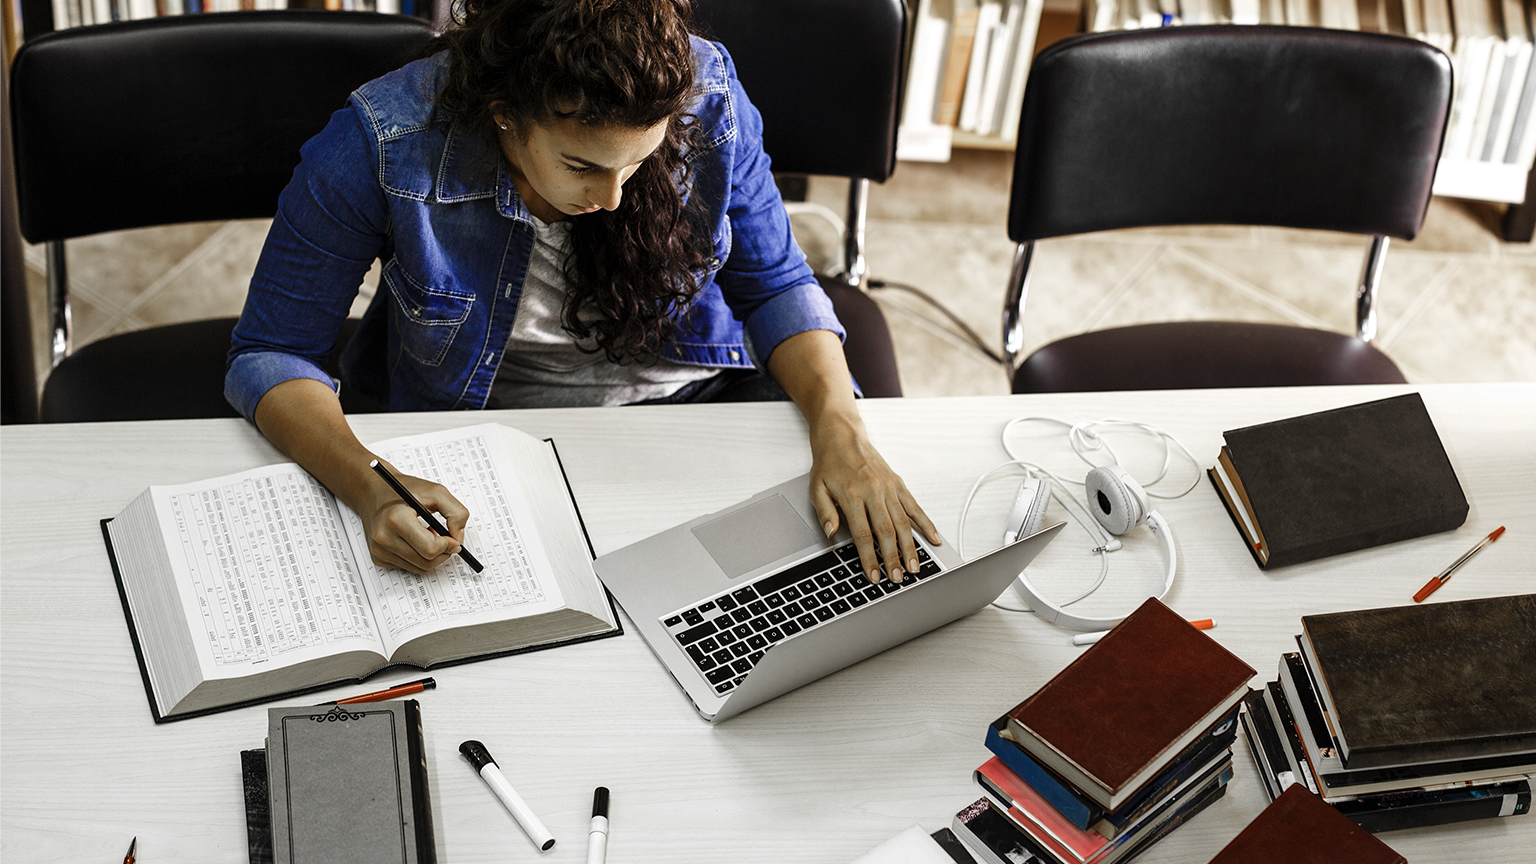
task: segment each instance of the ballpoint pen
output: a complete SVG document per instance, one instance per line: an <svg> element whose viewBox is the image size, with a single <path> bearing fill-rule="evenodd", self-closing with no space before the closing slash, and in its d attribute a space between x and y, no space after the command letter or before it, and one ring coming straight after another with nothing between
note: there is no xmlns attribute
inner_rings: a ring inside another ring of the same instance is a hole
<svg viewBox="0 0 1536 864"><path fill-rule="evenodd" d="M131 842L130 847L124 861L124 864L134 864L135 860L136 840L135 836Z"/></svg>
<svg viewBox="0 0 1536 864"><path fill-rule="evenodd" d="M421 504L409 491L378 459L370 461L370 466L427 524L437 534L444 537L451 537L446 527ZM462 545L457 555L476 573L482 572L484 566Z"/></svg>
<svg viewBox="0 0 1536 864"><path fill-rule="evenodd" d="M1485 547L1498 539L1505 530L1505 526L1500 526L1462 555L1447 568L1423 586L1413 597L1414 602L1421 602L1445 583L1454 572Z"/></svg>
<svg viewBox="0 0 1536 864"><path fill-rule="evenodd" d="M435 679L431 677L405 683L382 690L353 697L322 703L320 705L342 705L382 701L416 693L436 687Z"/></svg>

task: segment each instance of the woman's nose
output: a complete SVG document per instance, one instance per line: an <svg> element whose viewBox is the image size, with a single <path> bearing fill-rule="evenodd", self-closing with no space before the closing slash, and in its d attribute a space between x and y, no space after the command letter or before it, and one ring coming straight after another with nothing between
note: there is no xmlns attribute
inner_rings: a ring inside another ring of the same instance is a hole
<svg viewBox="0 0 1536 864"><path fill-rule="evenodd" d="M614 211L619 205L622 198L622 180L616 175L610 175L607 179L589 188L588 193L589 199L593 205L608 211Z"/></svg>

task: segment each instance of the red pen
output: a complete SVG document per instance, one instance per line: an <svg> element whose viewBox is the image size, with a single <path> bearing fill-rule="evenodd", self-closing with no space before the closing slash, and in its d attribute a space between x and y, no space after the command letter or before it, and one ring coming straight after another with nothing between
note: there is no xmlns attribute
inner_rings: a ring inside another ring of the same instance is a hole
<svg viewBox="0 0 1536 864"><path fill-rule="evenodd" d="M131 842L124 864L134 864L135 860L135 856L134 853L136 849L136 836Z"/></svg>
<svg viewBox="0 0 1536 864"><path fill-rule="evenodd" d="M406 683L383 690L331 702L321 703L323 705L340 705L381 701L421 692L436 687L435 680L431 677Z"/></svg>
<svg viewBox="0 0 1536 864"><path fill-rule="evenodd" d="M1505 526L1500 526L1464 554L1438 575L1425 584L1413 597L1414 602L1421 602L1445 583L1455 571L1486 546L1497 540L1505 532Z"/></svg>

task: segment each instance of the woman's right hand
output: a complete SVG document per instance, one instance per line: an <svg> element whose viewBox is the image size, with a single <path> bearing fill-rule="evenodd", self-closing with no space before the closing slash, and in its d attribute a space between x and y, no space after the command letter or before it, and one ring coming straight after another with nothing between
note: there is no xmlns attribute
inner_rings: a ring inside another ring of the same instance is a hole
<svg viewBox="0 0 1536 864"><path fill-rule="evenodd" d="M420 520L415 511L369 466L376 457L359 442L347 422L335 392L317 380L298 377L273 386L260 400L253 415L257 426L268 439L356 512L362 518L373 563L383 567L398 567L421 575L459 551L469 516L468 509L440 484L391 470L427 510L442 515L451 537L440 537Z"/></svg>
<svg viewBox="0 0 1536 864"><path fill-rule="evenodd" d="M369 503L361 509L354 508L363 521L372 560L378 566L404 569L420 575L443 563L460 550L470 512L446 488L434 482L402 473L386 465L428 511L438 514L451 536L443 538L426 525L411 506L382 481L378 479L379 494L370 496Z"/></svg>

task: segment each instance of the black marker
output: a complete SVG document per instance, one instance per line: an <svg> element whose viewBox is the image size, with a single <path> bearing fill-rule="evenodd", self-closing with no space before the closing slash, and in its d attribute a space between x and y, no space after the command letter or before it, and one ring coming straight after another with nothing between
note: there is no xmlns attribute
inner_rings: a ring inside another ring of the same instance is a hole
<svg viewBox="0 0 1536 864"><path fill-rule="evenodd" d="M370 461L370 466L406 503L412 507L434 532L443 537L452 537L449 532L409 491L406 487L397 480L378 459ZM483 565L462 545L457 555L476 573L483 572Z"/></svg>
<svg viewBox="0 0 1536 864"><path fill-rule="evenodd" d="M609 826L608 822L609 788L600 786L595 789L592 816L589 831L589 845L587 859L587 864L604 864Z"/></svg>

